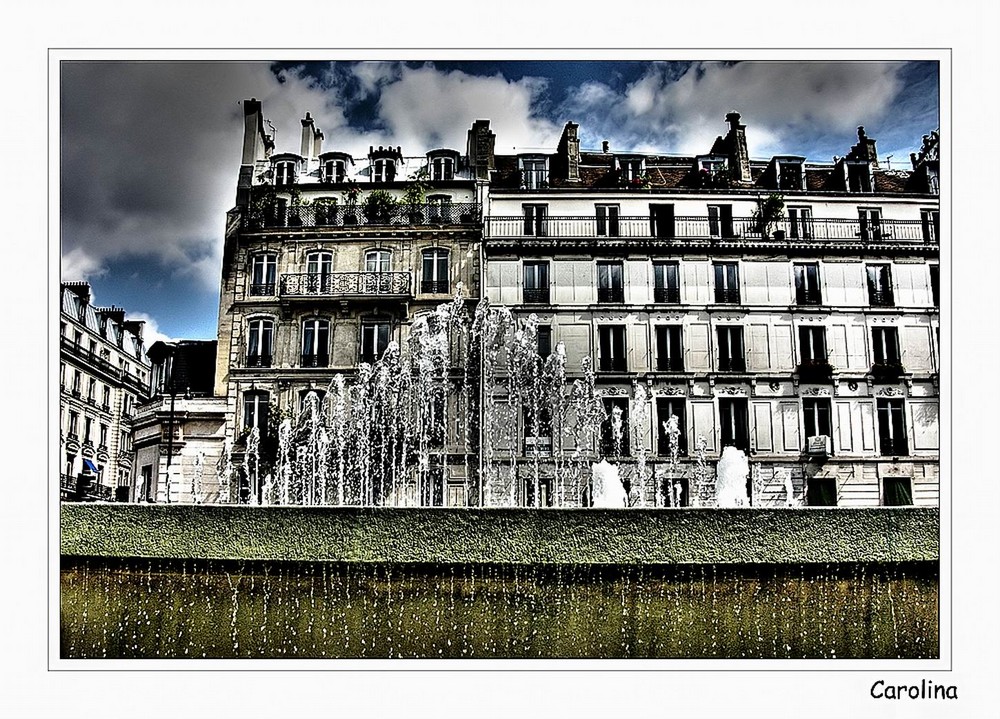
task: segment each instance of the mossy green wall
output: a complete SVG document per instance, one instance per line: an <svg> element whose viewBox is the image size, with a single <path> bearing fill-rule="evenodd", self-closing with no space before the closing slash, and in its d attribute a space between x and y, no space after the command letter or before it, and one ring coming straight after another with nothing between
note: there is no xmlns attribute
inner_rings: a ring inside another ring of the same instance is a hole
<svg viewBox="0 0 1000 719"><path fill-rule="evenodd" d="M810 509L695 509L681 510L535 509L345 508L92 504L63 504L60 513L61 554L71 556L230 559L373 563L519 564L723 564L886 562L937 561L939 554L939 511L930 508Z"/></svg>

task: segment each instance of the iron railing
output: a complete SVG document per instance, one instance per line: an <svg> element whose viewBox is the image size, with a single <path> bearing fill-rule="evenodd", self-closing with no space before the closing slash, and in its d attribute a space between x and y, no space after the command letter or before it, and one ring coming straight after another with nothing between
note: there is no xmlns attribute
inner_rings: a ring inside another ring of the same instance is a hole
<svg viewBox="0 0 1000 719"><path fill-rule="evenodd" d="M623 287L598 287L598 303L624 303L624 291Z"/></svg>
<svg viewBox="0 0 1000 719"><path fill-rule="evenodd" d="M325 274L309 273L282 274L280 285L280 295L284 297L309 296L326 296L349 295L361 296L410 295L410 272L334 272Z"/></svg>
<svg viewBox="0 0 1000 719"><path fill-rule="evenodd" d="M388 207L367 207L362 203L354 206L313 204L305 206L274 203L270 204L253 204L243 219L244 229L254 230L290 228L350 228L360 226L429 226L453 225L474 226L481 222L481 205L477 203L452 203L398 204Z"/></svg>
<svg viewBox="0 0 1000 719"><path fill-rule="evenodd" d="M756 220L748 217L734 218L730 223L706 216L675 216L672 222L646 215L617 217L617 234L610 235L598 216L548 216L544 218L544 235L553 238L592 238L601 242L625 238L692 239L714 241L754 241L769 240L803 242L826 241L878 243L932 243L937 241L935 236L927 234L922 220L882 220L876 225L856 219L812 219L807 222L782 220L772 225L765 236ZM493 215L484 218L486 238L518 238L539 234L533 224L527 228L524 215Z"/></svg>
<svg viewBox="0 0 1000 719"><path fill-rule="evenodd" d="M272 361L272 354L248 354L246 357L245 367L252 368L266 368L271 367Z"/></svg>
<svg viewBox="0 0 1000 719"><path fill-rule="evenodd" d="M300 360L300 365L303 367L313 368L326 367L329 365L329 354L302 354Z"/></svg>
<svg viewBox="0 0 1000 719"><path fill-rule="evenodd" d="M680 287L654 287L654 303L680 304Z"/></svg>
<svg viewBox="0 0 1000 719"><path fill-rule="evenodd" d="M548 287L543 288L525 288L523 291L523 302L526 304L550 304L550 291Z"/></svg>
<svg viewBox="0 0 1000 719"><path fill-rule="evenodd" d="M450 294L450 282L447 280L422 280L421 282L420 289L421 293L426 294Z"/></svg>
<svg viewBox="0 0 1000 719"><path fill-rule="evenodd" d="M740 357L733 357L731 358L720 358L718 362L718 371L723 372L746 372L746 363L744 358Z"/></svg>
<svg viewBox="0 0 1000 719"><path fill-rule="evenodd" d="M683 372L684 368L683 357L657 357L656 364L656 370L662 372Z"/></svg>
<svg viewBox="0 0 1000 719"><path fill-rule="evenodd" d="M276 284L272 282L270 283L254 283L249 286L249 294L252 296L275 296Z"/></svg>
<svg viewBox="0 0 1000 719"><path fill-rule="evenodd" d="M715 302L721 304L740 304L740 290L737 288L723 288L715 287Z"/></svg>
<svg viewBox="0 0 1000 719"><path fill-rule="evenodd" d="M801 305L818 305L822 304L822 299L820 290L817 288L800 288L796 290L796 304Z"/></svg>
<svg viewBox="0 0 1000 719"><path fill-rule="evenodd" d="M892 290L869 290L869 297L870 305L874 307L894 307L894 296Z"/></svg>

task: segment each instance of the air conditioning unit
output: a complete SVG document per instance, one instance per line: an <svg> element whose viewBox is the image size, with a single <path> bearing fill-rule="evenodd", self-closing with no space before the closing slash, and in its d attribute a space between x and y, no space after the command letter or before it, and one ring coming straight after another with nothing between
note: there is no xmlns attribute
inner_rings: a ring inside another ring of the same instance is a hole
<svg viewBox="0 0 1000 719"><path fill-rule="evenodd" d="M827 435L808 436L806 447L806 453L815 456L827 456L831 454L831 438Z"/></svg>

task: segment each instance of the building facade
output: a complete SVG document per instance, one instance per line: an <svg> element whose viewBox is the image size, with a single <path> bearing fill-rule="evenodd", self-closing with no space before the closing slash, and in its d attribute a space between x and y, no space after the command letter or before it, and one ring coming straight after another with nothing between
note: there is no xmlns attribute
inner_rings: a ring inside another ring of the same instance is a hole
<svg viewBox="0 0 1000 719"><path fill-rule="evenodd" d="M90 285L84 282L62 282L60 289L60 495L65 499L131 501L134 497L131 490L133 465L132 426L138 402L148 394L149 368L142 337L143 322L126 319L124 310L117 307L100 308L92 306Z"/></svg>
<svg viewBox="0 0 1000 719"><path fill-rule="evenodd" d="M935 505L939 496L939 223L937 135L930 135L906 172L880 168L874 141L862 129L843 157L822 165L791 154L752 160L739 113L727 115L728 130L701 156L581 150L578 125L569 122L553 151L498 155L488 120L473 122L464 152L446 147L409 157L398 147L371 147L365 158L322 148L325 137L306 114L298 153L277 152L257 100L248 100L236 207L227 218L214 395L224 399L233 485L222 490L235 501L355 504L585 506L595 503L594 464L613 464L631 507L712 504L717 466L729 446L749 456L746 502L755 505Z"/></svg>

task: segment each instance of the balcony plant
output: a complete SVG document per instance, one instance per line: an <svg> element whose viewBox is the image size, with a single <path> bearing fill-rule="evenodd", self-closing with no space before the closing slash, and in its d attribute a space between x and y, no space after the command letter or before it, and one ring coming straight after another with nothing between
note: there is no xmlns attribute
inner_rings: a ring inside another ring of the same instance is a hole
<svg viewBox="0 0 1000 719"><path fill-rule="evenodd" d="M355 180L348 179L346 183L347 186L344 193L345 199L344 225L350 225L357 224L357 208L359 199L361 195L361 188Z"/></svg>
<svg viewBox="0 0 1000 719"><path fill-rule="evenodd" d="M377 189L369 193L361 205L362 211L370 224L388 224L398 204L396 200L387 190L381 189Z"/></svg>
<svg viewBox="0 0 1000 719"><path fill-rule="evenodd" d="M802 362L797 369L800 379L804 381L827 381L831 379L834 369L828 360L807 360Z"/></svg>
<svg viewBox="0 0 1000 719"><path fill-rule="evenodd" d="M315 221L316 225L329 225L335 223L337 207L337 198L331 197L320 197L313 202Z"/></svg>
<svg viewBox="0 0 1000 719"><path fill-rule="evenodd" d="M418 224L422 222L423 218L423 206L425 202L427 186L424 181L427 179L427 172L424 167L411 177L404 190L402 201L406 208L408 220L411 224Z"/></svg>
<svg viewBox="0 0 1000 719"><path fill-rule="evenodd" d="M751 217L754 231L760 233L762 239L767 239L770 235L772 230L785 216L784 210L785 204L783 198L780 194L771 194L764 198L758 198L758 205ZM776 230L775 238L780 239Z"/></svg>

